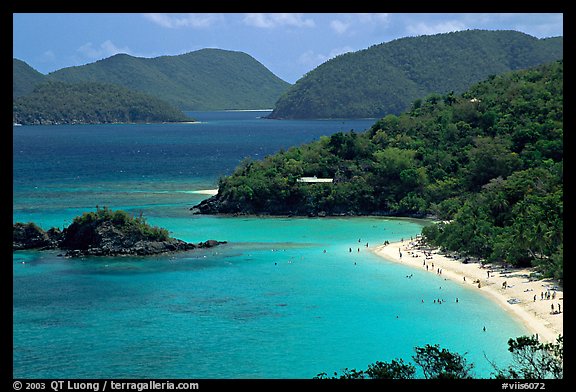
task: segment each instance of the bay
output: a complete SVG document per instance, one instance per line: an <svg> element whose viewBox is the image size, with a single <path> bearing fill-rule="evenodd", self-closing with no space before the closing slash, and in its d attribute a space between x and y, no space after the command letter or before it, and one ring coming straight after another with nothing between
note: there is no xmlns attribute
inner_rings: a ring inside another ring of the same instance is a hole
<svg viewBox="0 0 576 392"><path fill-rule="evenodd" d="M435 344L467 355L479 378L489 377L492 369L485 357L502 364L508 362L507 339L527 332L496 305L474 292L438 277L388 262L373 255L368 249L386 240L395 241L417 235L426 221L369 217L347 218L298 218L191 216L189 208L206 197L192 192L216 187L219 177L230 173L245 156L255 159L340 131L367 129L374 120L278 121L261 119L267 112L189 113L200 122L191 124L172 124L15 127L13 131L13 221L36 221L45 228L66 226L76 216L99 205L143 214L150 223L168 228L173 236L189 241L223 240L229 243L212 249L146 258L106 258L64 259L55 252L20 251L13 253L13 377L80 378L310 378L321 372L340 371L343 367L365 369L369 363L400 358L409 360L416 345ZM438 297L446 300L441 306L433 303Z"/></svg>

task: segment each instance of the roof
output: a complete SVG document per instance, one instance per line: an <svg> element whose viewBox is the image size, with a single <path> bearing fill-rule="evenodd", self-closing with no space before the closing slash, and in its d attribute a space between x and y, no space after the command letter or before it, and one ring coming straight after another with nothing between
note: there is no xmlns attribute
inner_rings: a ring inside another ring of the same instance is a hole
<svg viewBox="0 0 576 392"><path fill-rule="evenodd" d="M297 182L312 183L331 183L333 182L333 178L319 178L316 176L312 176L314 177L302 177L297 180Z"/></svg>

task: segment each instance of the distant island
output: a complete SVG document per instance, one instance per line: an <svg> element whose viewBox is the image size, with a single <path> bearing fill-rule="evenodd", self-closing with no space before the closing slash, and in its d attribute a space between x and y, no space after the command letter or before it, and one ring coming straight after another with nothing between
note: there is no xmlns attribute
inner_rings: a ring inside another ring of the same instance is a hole
<svg viewBox="0 0 576 392"><path fill-rule="evenodd" d="M13 59L13 98L21 97L32 93L39 84L56 81L74 84L87 82L118 86L136 92L143 93L163 101L181 111L209 111L272 108L279 97L289 88L290 84L282 80L251 56L242 52L217 49L203 49L179 55L150 58L135 57L125 54L119 54L85 65L64 68L45 75L40 73L21 60Z"/></svg>
<svg viewBox="0 0 576 392"><path fill-rule="evenodd" d="M397 115L409 109L414 100L432 93L462 93L472 85L494 75L508 71L524 69L563 58L563 37L541 39L516 31L468 30L441 34L401 38L362 50L343 54L325 62L302 77L278 100L269 118L281 119L336 118L379 118L389 114Z"/></svg>
<svg viewBox="0 0 576 392"><path fill-rule="evenodd" d="M31 93L14 99L13 104L13 123L24 125L92 124L125 123L193 122L194 120L162 100L140 92L132 91L122 87L91 82L72 83L52 82L38 84Z"/></svg>
<svg viewBox="0 0 576 392"><path fill-rule="evenodd" d="M289 88L290 84L280 79L248 54L217 49L204 49L176 56L164 56L153 58L140 58L121 53L89 64L61 69L44 76L21 60L13 59L13 123L24 125L80 124L187 122L193 120L185 115L182 111L227 110L247 110L273 107L279 96Z"/></svg>
<svg viewBox="0 0 576 392"><path fill-rule="evenodd" d="M48 250L53 249L60 249L66 251L65 256L70 257L93 256L123 256L130 255L144 256L172 252L185 251L200 248L210 248L226 242L211 240L197 244L189 243L169 236L168 229L150 226L143 217L134 217L123 211L97 207L96 212L89 212L75 218L69 226L63 230L52 228L46 232L33 222L25 223L14 223L13 228L13 250L34 249Z"/></svg>

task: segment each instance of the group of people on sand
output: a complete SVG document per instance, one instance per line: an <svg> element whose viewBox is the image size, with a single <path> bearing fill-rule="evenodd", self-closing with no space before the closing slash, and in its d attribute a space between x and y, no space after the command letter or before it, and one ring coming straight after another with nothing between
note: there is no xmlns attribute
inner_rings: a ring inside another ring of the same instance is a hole
<svg viewBox="0 0 576 392"><path fill-rule="evenodd" d="M557 309L555 309L554 304L551 304L551 314L557 314L561 313L561 305L559 302L557 305Z"/></svg>
<svg viewBox="0 0 576 392"><path fill-rule="evenodd" d="M540 295L540 299L543 300L555 300L556 298L556 291L549 292L551 291L549 290L545 291L547 292L541 292ZM551 306L551 310L550 314L558 314L562 312L561 309L561 303L558 303L556 307L552 303ZM533 298L534 302L536 302L537 298L537 297L536 293Z"/></svg>

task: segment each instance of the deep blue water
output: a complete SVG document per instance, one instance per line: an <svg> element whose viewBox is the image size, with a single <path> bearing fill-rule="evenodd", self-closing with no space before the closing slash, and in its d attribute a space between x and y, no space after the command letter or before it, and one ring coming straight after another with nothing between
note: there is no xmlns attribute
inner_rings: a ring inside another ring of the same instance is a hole
<svg viewBox="0 0 576 392"><path fill-rule="evenodd" d="M374 120L342 120L282 121L261 119L269 112L188 112L199 123L185 124L111 125L29 126L14 127L13 158L14 201L15 219L21 220L28 216L36 221L50 225L62 226L61 211L68 208L67 218L72 218L82 211L104 205L130 209L136 206L142 209L188 205L203 198L186 193L194 190L215 188L220 177L231 173L239 162L248 157L258 159L290 147L316 140L321 136L351 130L361 131L371 126Z"/></svg>
<svg viewBox="0 0 576 392"><path fill-rule="evenodd" d="M258 118L266 113L255 112L191 113L200 123L176 124L14 127L13 221L35 221L45 228L68 225L74 217L99 205L143 214L150 223L168 228L175 237L195 242L213 239L230 241L227 245L212 249L147 258L111 258L63 259L54 252L21 251L13 253L13 377L85 378L310 378L321 372L339 371L343 367L365 369L369 363L401 358L408 362L416 345L435 344L467 355L479 378L489 377L492 369L485 357L502 364L509 360L506 341L527 332L498 307L474 291L419 270L414 270L376 258L357 241L373 245L417 235L426 221L377 218L328 218L324 219L191 216L188 209L205 197L191 192L215 187L219 177L230 173L244 157L257 158L340 131L367 129L373 120L325 121L277 121ZM437 297L447 300L442 305L432 304Z"/></svg>

